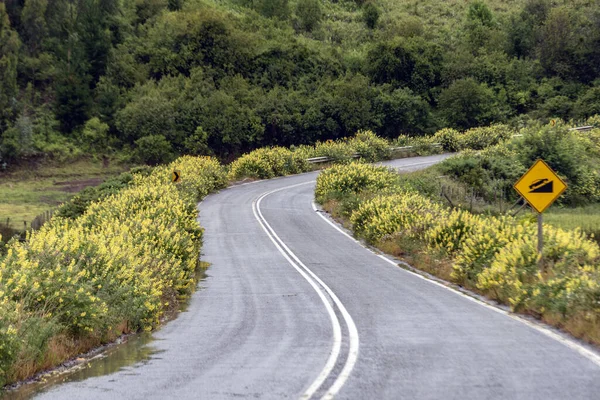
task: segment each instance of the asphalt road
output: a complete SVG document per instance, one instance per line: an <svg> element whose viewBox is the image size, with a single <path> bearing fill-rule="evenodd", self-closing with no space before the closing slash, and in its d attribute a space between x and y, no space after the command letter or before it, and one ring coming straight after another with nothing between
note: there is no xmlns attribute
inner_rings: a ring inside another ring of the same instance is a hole
<svg viewBox="0 0 600 400"><path fill-rule="evenodd" d="M212 263L202 289L195 293L188 310L155 334L157 353L146 362L112 374L57 386L38 396L43 399L236 399L240 398L283 399L288 398L395 399L600 399L600 357L573 343L507 315L400 268L352 240L312 207L315 172L232 187L206 198L200 205L200 221L206 229L202 260ZM405 170L421 168L438 161L442 155L398 160L388 163Z"/></svg>

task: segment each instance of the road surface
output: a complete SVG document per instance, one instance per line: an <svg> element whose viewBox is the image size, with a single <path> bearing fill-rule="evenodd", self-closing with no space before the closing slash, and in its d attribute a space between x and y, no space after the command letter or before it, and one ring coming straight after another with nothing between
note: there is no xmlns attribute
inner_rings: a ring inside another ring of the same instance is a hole
<svg viewBox="0 0 600 400"><path fill-rule="evenodd" d="M195 293L188 310L155 334L157 353L148 361L112 374L57 386L38 396L43 399L289 399L528 399L591 399L600 397L600 362L595 354L470 299L398 267L352 240L312 206L315 172L232 187L207 197L200 205L200 221L206 229L202 260L212 263L202 289ZM443 155L396 160L388 164L404 170L419 169L443 159Z"/></svg>

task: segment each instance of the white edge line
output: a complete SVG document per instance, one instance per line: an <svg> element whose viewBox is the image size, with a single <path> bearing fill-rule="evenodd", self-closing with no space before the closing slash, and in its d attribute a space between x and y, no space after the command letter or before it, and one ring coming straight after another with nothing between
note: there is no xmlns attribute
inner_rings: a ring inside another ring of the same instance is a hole
<svg viewBox="0 0 600 400"><path fill-rule="evenodd" d="M519 316L496 307L473 297L467 295L453 288L414 272L407 269L402 270L417 277L454 293L468 300L495 312L506 316L516 321L520 322L533 329L555 340L578 353L600 367L600 355L576 342L571 339L562 336L548 328L527 320ZM397 268L400 268L398 263L382 255L375 252L367 247L363 246L361 242L351 236L319 212L316 212L320 217L338 231L362 247L365 248L383 260ZM313 200L312 205L313 211L319 211L315 202Z"/></svg>
<svg viewBox="0 0 600 400"><path fill-rule="evenodd" d="M258 204L264 197L273 192L268 192L262 196L252 204L253 212L255 217L269 238L274 244L278 250L284 257L313 288L320 298L326 309L332 324L333 332L333 343L330 355L324 367L316 379L302 395L301 399L310 399L327 378L330 374L334 367L341 350L342 338L340 323L331 304L325 296L323 292L318 286L288 255L281 247L277 241L269 231L269 229L264 225L269 223L260 219L265 217L263 217Z"/></svg>

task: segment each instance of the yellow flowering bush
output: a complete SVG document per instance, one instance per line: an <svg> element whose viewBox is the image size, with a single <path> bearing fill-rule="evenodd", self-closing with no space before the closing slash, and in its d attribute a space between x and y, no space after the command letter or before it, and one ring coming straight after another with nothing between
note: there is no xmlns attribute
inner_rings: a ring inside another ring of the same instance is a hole
<svg viewBox="0 0 600 400"><path fill-rule="evenodd" d="M5 382L5 378L10 372L17 358L20 347L20 338L16 327L18 320L16 313L17 308L17 304L8 300L8 299L1 294L2 299L0 302L0 388Z"/></svg>
<svg viewBox="0 0 600 400"><path fill-rule="evenodd" d="M206 157L182 157L169 165L156 168L147 176L136 175L129 186L99 202L92 203L78 219L54 218L39 230L28 234L26 242L12 242L0 264L0 384L15 378L16 366L40 362L45 358L49 341L56 335L66 335L76 341L82 339L99 343L113 333L116 327L125 323L129 330L150 330L158 324L167 306L191 291L195 287L202 235L202 230L196 220L196 201L210 192L226 185L226 173L217 160ZM170 181L173 168L181 171L182 182L174 184Z"/></svg>
<svg viewBox="0 0 600 400"><path fill-rule="evenodd" d="M308 158L317 157L329 157L333 162L338 163L348 162L351 161L353 156L356 152L354 148L350 144L350 139L346 138L336 140L328 140L323 142L319 141L313 146L300 146L297 151Z"/></svg>
<svg viewBox="0 0 600 400"><path fill-rule="evenodd" d="M310 170L310 166L303 155L282 147L271 147L258 149L242 156L233 162L230 166L229 179L234 180L247 177L262 179L267 179L272 177L292 174L304 172Z"/></svg>
<svg viewBox="0 0 600 400"><path fill-rule="evenodd" d="M416 246L423 250L425 260L437 260L431 265L423 266L432 272L452 279L457 283L479 289L489 296L511 306L513 310L531 313L568 329L575 334L600 343L600 246L578 230L567 231L549 226L544 226L544 250L541 259L537 250L537 226L528 219L519 220L509 216L496 217L472 214L463 210L447 208L423 195L401 179L394 179L394 172L367 165L353 163L333 167L321 173L317 180L315 196L322 203L328 202L335 214L349 217L354 234L370 243L395 252L394 242L400 245L403 252ZM450 264L451 268L441 267Z"/></svg>
<svg viewBox="0 0 600 400"><path fill-rule="evenodd" d="M477 127L468 130L458 136L458 148L463 149L482 150L491 146L493 146L503 142L511 138L513 134L512 129L506 125L498 124L485 127Z"/></svg>
<svg viewBox="0 0 600 400"><path fill-rule="evenodd" d="M360 154L362 159L369 162L373 162L390 158L390 145L387 140L379 137L371 131L358 131L355 136L351 139L349 143L354 152Z"/></svg>
<svg viewBox="0 0 600 400"><path fill-rule="evenodd" d="M450 128L445 128L436 132L433 138L435 142L440 143L443 149L450 152L455 152L461 149L461 145L459 137L460 132L454 129Z"/></svg>
<svg viewBox="0 0 600 400"><path fill-rule="evenodd" d="M489 268L484 270L478 277L478 287L493 297L503 302L510 304L512 308L517 310L522 309L532 310L543 313L554 301L545 297L551 293L550 297L555 299L563 295L558 292L566 290L566 283L579 277L584 266L594 265L598 266L600 250L597 243L589 240L579 230L567 231L549 226L544 226L544 239L543 260L541 264L537 249L537 242L536 235L528 235L510 242L498 251ZM562 285L556 285L560 281Z"/></svg>
<svg viewBox="0 0 600 400"><path fill-rule="evenodd" d="M315 192L316 201L322 202L332 198L352 194L357 194L362 191L372 190L381 190L385 188L393 186L397 179L397 175L386 167L377 167L372 165L355 162L347 165L337 165L330 168L321 173L318 177Z"/></svg>
<svg viewBox="0 0 600 400"><path fill-rule="evenodd" d="M500 249L519 238L527 237L531 237L536 234L536 229L534 225L528 221L524 221L520 222L511 217L504 216L498 217L477 218L477 223L472 226L470 234L465 237L459 250L456 255L453 270L453 279L460 284L464 284L468 282L474 286L477 282L477 278L482 271L488 267Z"/></svg>
<svg viewBox="0 0 600 400"><path fill-rule="evenodd" d="M376 243L386 236L400 233L411 236L419 236L444 214L442 207L417 193L399 193L388 195L381 195L364 202L352 213L351 218L353 229L356 235L364 238L370 243Z"/></svg>

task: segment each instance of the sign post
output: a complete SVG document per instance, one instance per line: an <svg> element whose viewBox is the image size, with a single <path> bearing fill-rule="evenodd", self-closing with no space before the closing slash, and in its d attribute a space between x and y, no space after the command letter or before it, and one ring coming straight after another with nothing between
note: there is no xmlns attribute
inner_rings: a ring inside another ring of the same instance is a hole
<svg viewBox="0 0 600 400"><path fill-rule="evenodd" d="M543 220L542 213L566 190L567 186L560 178L543 160L539 159L534 164L515 184L514 188L538 213L537 219L538 225L538 252L542 255L543 245Z"/></svg>

